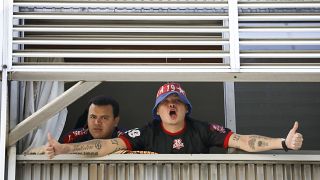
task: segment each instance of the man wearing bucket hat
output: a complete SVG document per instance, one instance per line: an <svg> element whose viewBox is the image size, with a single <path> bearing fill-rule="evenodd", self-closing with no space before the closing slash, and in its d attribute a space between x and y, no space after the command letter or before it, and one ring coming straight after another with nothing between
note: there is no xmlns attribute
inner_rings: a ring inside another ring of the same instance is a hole
<svg viewBox="0 0 320 180"><path fill-rule="evenodd" d="M157 93L155 106L152 111L154 121L150 123L142 128L137 128L127 131L118 138L106 140L99 139L93 140L87 142L71 144L60 144L48 134L48 145L46 149L47 155L51 158L58 154L71 153L86 155L103 156L123 149L151 151L159 153L186 153L190 154L201 153L208 153L210 147L216 146L226 148L228 147L241 149L250 152L255 152L276 149L283 149L288 152L288 149L297 150L301 148L303 140L302 135L297 132L298 126L297 121L285 139L281 138L272 138L256 135L240 135L233 132L229 129L219 125L195 120L190 117L192 106L186 95L186 93L178 83L167 83L160 87Z"/></svg>

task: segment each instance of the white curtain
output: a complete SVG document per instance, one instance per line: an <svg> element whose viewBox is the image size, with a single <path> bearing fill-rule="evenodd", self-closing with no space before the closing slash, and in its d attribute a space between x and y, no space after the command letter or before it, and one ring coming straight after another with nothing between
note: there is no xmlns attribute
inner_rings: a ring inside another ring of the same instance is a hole
<svg viewBox="0 0 320 180"><path fill-rule="evenodd" d="M64 92L64 82L54 81L29 81L25 82L11 82L11 94L10 103L11 107L10 118L11 119L10 128L12 128L18 123L25 119L52 100L54 99ZM47 141L47 135L49 131L57 140L59 138L63 130L66 119L67 113L67 109L65 108L47 121L46 121L19 141L18 144L18 153L21 153L27 149L44 145ZM64 59L51 58L47 59L48 61L53 62L60 62ZM44 59L37 58L32 61L44 61Z"/></svg>

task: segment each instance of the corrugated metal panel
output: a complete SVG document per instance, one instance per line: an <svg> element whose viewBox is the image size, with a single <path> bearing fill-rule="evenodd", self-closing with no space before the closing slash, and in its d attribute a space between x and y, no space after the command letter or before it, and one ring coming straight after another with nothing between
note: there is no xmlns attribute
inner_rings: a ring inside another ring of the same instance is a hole
<svg viewBox="0 0 320 180"><path fill-rule="evenodd" d="M87 179L92 180L101 180L105 179L112 180L122 179L143 180L159 180L163 179L182 180L200 179L202 180L211 179L228 180L232 179L243 180L315 180L320 179L319 172L319 164L280 164L236 163L230 162L232 163L210 163L202 164L176 163L152 164L148 163L144 164L129 163L105 164L98 163L94 164L90 164L83 169L83 164L18 164L17 168L22 170L18 171L17 172L16 180L44 180L61 180L78 179L83 180ZM83 176L80 174L88 174L88 176Z"/></svg>

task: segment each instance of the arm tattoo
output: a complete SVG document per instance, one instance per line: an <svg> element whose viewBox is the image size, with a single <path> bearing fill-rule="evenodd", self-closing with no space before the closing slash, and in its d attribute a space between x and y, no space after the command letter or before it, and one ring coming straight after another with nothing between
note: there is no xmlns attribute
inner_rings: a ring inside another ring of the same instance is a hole
<svg viewBox="0 0 320 180"><path fill-rule="evenodd" d="M85 155L90 156L96 156L98 155L98 151L102 148L102 144L101 144L100 140L97 140L91 143L83 144L74 144L73 154Z"/></svg>
<svg viewBox="0 0 320 180"><path fill-rule="evenodd" d="M249 139L248 144L251 149L255 150L255 145L256 139L257 138L253 137Z"/></svg>
<svg viewBox="0 0 320 180"><path fill-rule="evenodd" d="M270 140L270 138L262 136L254 135L250 136L249 135L249 139L248 144L251 149L255 150L256 147L265 147L269 146L268 140ZM257 141L257 145L256 143Z"/></svg>
<svg viewBox="0 0 320 180"><path fill-rule="evenodd" d="M235 134L233 138L234 141L239 141L240 137L240 135L236 134Z"/></svg>
<svg viewBox="0 0 320 180"><path fill-rule="evenodd" d="M117 140L115 139L111 139L111 143L114 144L118 145L119 144Z"/></svg>
<svg viewBox="0 0 320 180"><path fill-rule="evenodd" d="M123 149L119 147L119 143L117 139L111 139L111 143L117 145L113 151L111 153L117 152L118 151Z"/></svg>
<svg viewBox="0 0 320 180"><path fill-rule="evenodd" d="M261 147L265 147L269 145L268 142L263 141L259 140L261 141L258 141L258 146Z"/></svg>
<svg viewBox="0 0 320 180"><path fill-rule="evenodd" d="M102 146L100 142L101 141L97 141L95 145L96 149L99 149L97 150L101 149Z"/></svg>

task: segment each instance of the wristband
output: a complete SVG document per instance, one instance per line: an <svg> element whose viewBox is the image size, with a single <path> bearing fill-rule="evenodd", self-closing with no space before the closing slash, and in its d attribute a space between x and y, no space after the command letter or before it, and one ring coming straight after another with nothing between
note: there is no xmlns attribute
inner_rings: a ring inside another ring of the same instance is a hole
<svg viewBox="0 0 320 180"><path fill-rule="evenodd" d="M286 144L286 139L282 139L282 143L281 141L282 145L282 147L285 152L288 152L289 149Z"/></svg>

